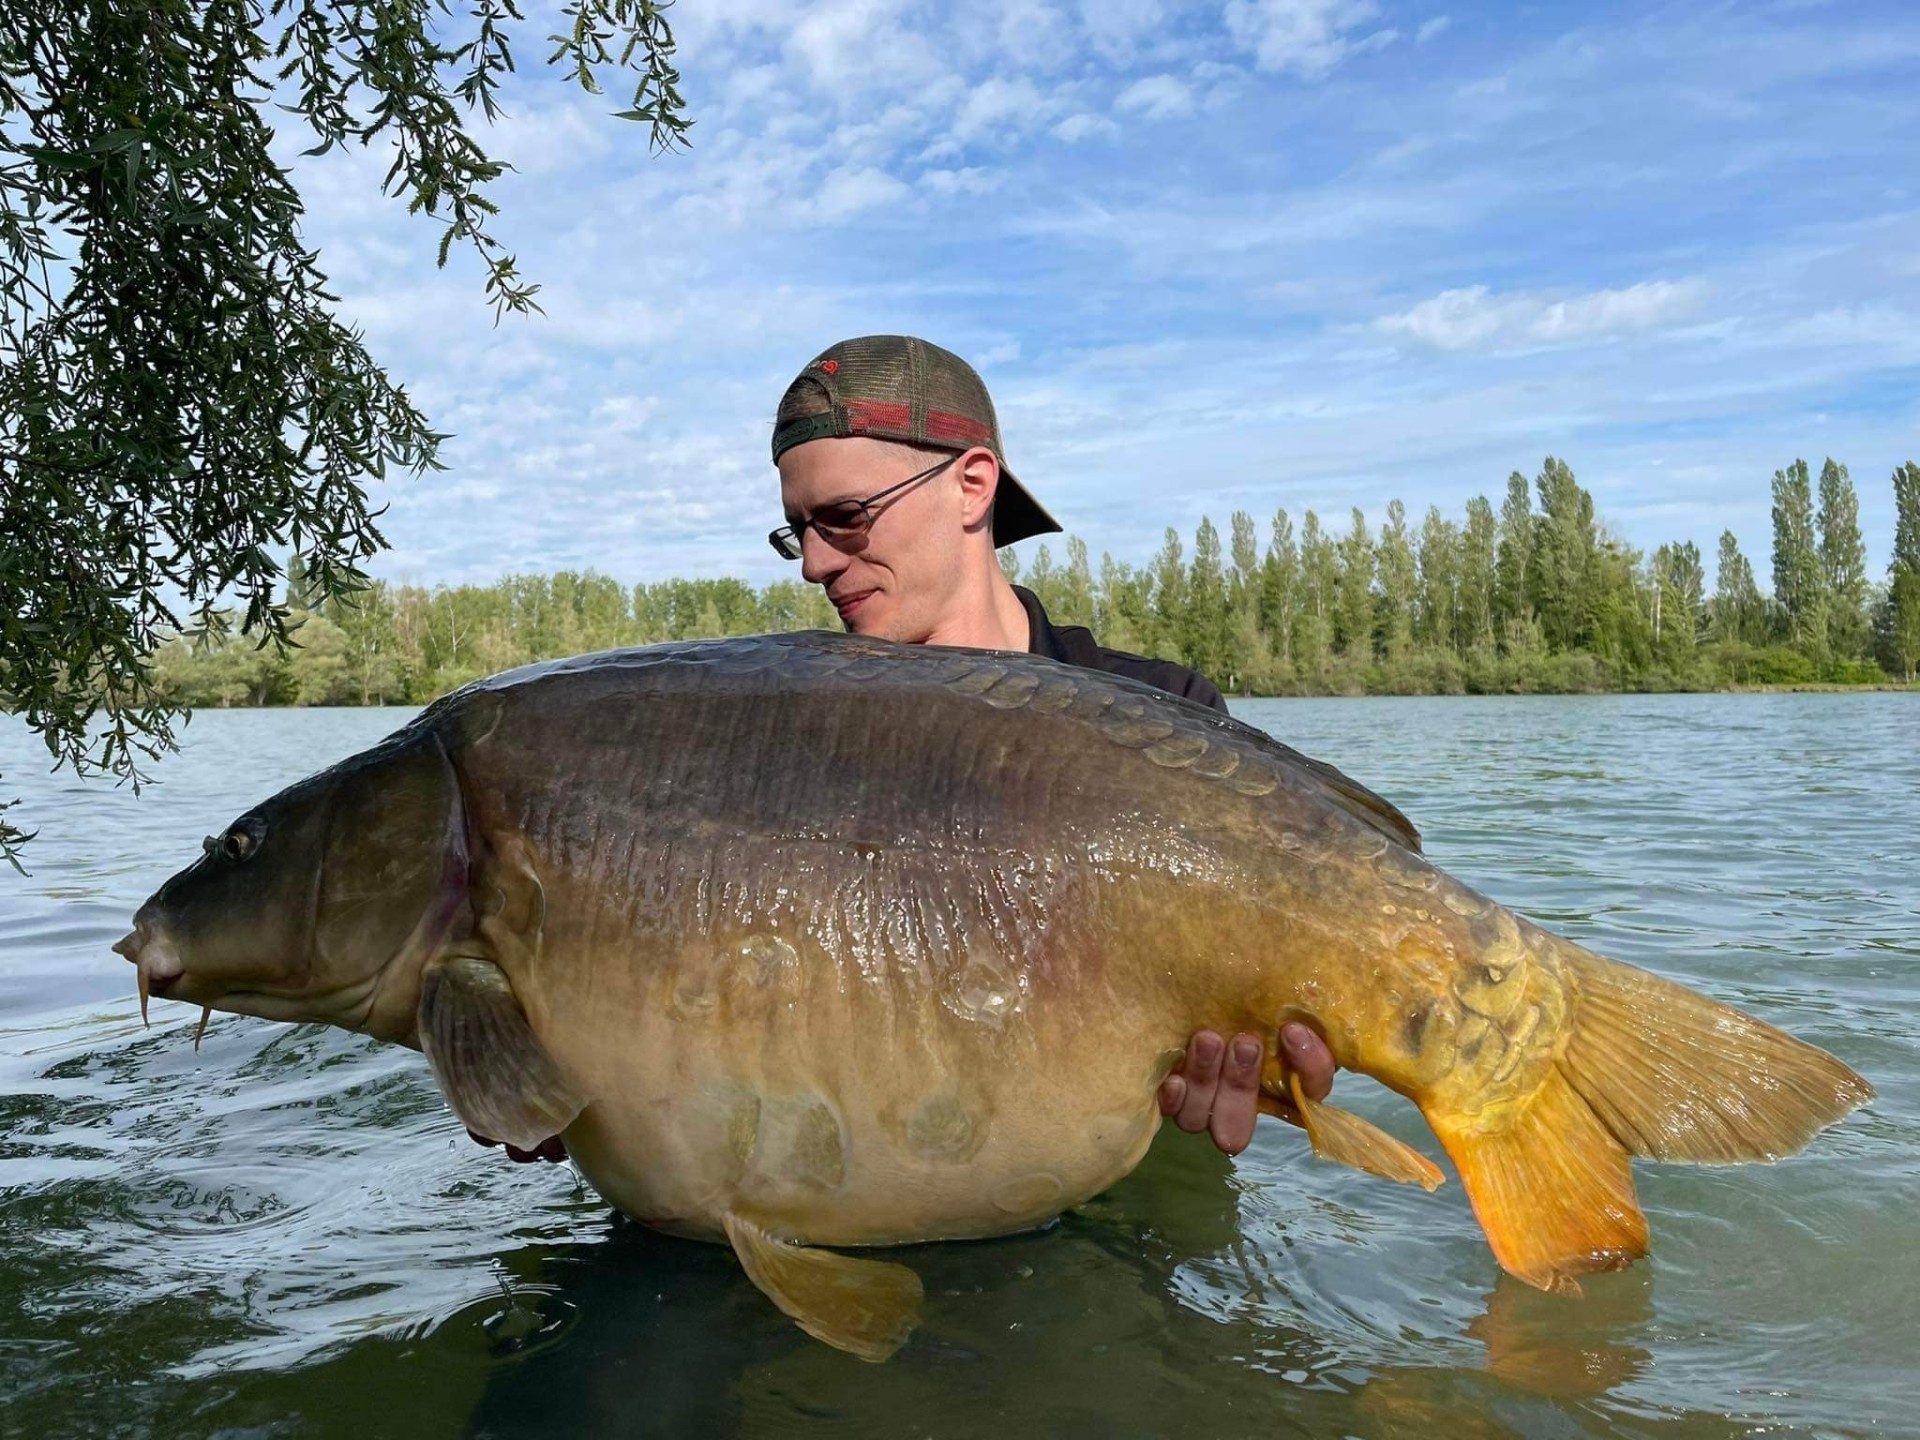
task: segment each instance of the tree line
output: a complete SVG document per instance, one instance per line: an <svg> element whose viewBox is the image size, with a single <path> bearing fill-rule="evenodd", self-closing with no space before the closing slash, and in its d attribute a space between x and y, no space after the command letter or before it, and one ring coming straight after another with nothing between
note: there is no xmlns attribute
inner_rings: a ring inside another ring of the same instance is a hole
<svg viewBox="0 0 1920 1440"><path fill-rule="evenodd" d="M1068 536L1060 558L1042 544L1024 567L1003 551L1003 570L1034 590L1058 623L1088 625L1107 645L1181 660L1238 694L1483 693L1698 689L1757 684L1913 682L1920 659L1920 464L1894 470L1895 548L1883 583L1870 576L1848 467L1827 459L1816 482L1802 459L1773 475L1771 589L1764 592L1735 534L1722 533L1710 583L1705 559L1691 540L1640 552L1607 528L1568 464L1550 456L1532 479L1514 471L1499 504L1475 496L1457 520L1431 507L1416 526L1397 499L1375 529L1357 507L1339 529L1307 509L1298 523L1282 508L1262 527L1250 513L1233 513L1226 538L1204 517L1189 546L1171 527L1158 554L1140 566L1102 555L1096 567L1083 540ZM672 579L630 586L595 572L511 576L487 586L424 586L376 582L350 599L316 593L296 556L286 593L298 645L284 652L208 632L174 638L156 654L155 680L171 704L421 704L469 680L523 663L601 648L704 637L837 626L834 612L818 588L788 579L757 589L737 579Z"/></svg>

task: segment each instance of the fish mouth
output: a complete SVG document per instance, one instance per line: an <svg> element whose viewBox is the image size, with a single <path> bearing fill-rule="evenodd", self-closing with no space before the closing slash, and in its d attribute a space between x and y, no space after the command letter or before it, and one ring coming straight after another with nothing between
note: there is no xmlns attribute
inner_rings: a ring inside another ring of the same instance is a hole
<svg viewBox="0 0 1920 1440"><path fill-rule="evenodd" d="M184 962L169 938L144 922L136 921L135 928L110 948L135 964L142 1023L150 1027L148 1008L150 996L168 997L185 975Z"/></svg>
<svg viewBox="0 0 1920 1440"><path fill-rule="evenodd" d="M163 933L157 934L149 924L136 920L135 928L110 947L135 965L137 989L143 1026L150 1029L149 1002L152 996L189 1000L194 999L183 992L192 987L186 977L184 964L176 948ZM193 1042L193 1050L199 1050L211 1016L211 1004L203 1003Z"/></svg>

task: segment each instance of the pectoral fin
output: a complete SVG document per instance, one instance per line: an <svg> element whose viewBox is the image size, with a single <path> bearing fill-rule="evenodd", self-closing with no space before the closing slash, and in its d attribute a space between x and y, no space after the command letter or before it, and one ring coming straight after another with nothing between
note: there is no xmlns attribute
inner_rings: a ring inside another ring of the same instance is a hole
<svg viewBox="0 0 1920 1440"><path fill-rule="evenodd" d="M916 1323L924 1289L914 1271L895 1263L853 1258L840 1253L782 1242L748 1219L729 1212L724 1218L725 1230L744 1269L755 1284L807 1333L829 1345L870 1362L885 1361L901 1347Z"/></svg>
<svg viewBox="0 0 1920 1440"><path fill-rule="evenodd" d="M428 967L424 980L418 1015L419 1038L440 1088L461 1122L474 1132L529 1150L562 1131L586 1104L534 1033L502 969L487 959L459 955Z"/></svg>
<svg viewBox="0 0 1920 1440"><path fill-rule="evenodd" d="M1297 1075L1289 1076L1289 1088L1315 1154L1395 1181L1417 1183L1430 1193L1444 1181L1443 1172L1419 1152L1357 1116L1305 1097Z"/></svg>

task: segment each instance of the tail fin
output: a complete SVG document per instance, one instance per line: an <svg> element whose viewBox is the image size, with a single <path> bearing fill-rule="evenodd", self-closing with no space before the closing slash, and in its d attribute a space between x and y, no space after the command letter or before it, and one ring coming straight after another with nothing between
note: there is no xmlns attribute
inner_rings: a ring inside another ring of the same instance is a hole
<svg viewBox="0 0 1920 1440"><path fill-rule="evenodd" d="M1817 1132L1873 1098L1871 1085L1834 1056L1753 1018L1646 971L1601 958L1562 941L1557 956L1573 977L1575 993L1570 1035L1559 1065L1585 1100L1630 1153L1665 1160L1717 1163L1776 1159L1800 1150Z"/></svg>
<svg viewBox="0 0 1920 1440"><path fill-rule="evenodd" d="M1821 1129L1873 1097L1869 1084L1832 1055L1679 985L1535 931L1532 936L1551 944L1572 991L1567 1038L1556 1062L1532 1096L1470 1117L1429 1110L1427 1116L1457 1168L1499 1263L1517 1277L1545 1290L1577 1290L1577 1274L1621 1268L1647 1251L1647 1225L1635 1199L1629 1156L1711 1163L1774 1159L1798 1150Z"/></svg>

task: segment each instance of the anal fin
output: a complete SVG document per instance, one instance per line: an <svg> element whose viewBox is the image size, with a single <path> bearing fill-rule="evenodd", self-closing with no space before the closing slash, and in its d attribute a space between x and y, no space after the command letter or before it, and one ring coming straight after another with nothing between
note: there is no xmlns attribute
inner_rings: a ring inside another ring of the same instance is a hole
<svg viewBox="0 0 1920 1440"><path fill-rule="evenodd" d="M746 1273L767 1296L804 1331L827 1344L870 1362L885 1361L901 1347L917 1322L924 1287L911 1269L895 1263L853 1258L835 1252L782 1242L752 1221L731 1212L724 1217L726 1233Z"/></svg>
<svg viewBox="0 0 1920 1440"><path fill-rule="evenodd" d="M1444 1181L1443 1172L1419 1152L1356 1115L1305 1097L1298 1075L1289 1075L1289 1087L1300 1122L1308 1133L1314 1153L1321 1158L1336 1161L1397 1182L1419 1184L1430 1193Z"/></svg>
<svg viewBox="0 0 1920 1440"><path fill-rule="evenodd" d="M487 959L458 955L427 967L417 1016L419 1036L439 1087L463 1125L478 1134L530 1150L566 1128L586 1103L535 1034L502 969Z"/></svg>

